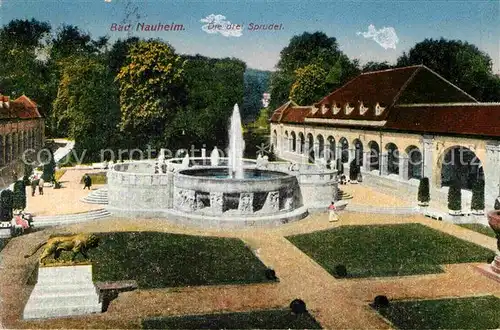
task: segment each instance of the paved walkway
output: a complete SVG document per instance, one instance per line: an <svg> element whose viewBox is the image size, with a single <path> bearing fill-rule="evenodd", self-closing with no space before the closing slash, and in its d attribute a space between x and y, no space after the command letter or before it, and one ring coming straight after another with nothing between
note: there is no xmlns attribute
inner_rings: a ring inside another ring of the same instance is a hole
<svg viewBox="0 0 500 330"><path fill-rule="evenodd" d="M19 279L26 279L30 269L35 267L34 260L27 261L20 256L52 232L63 229L53 229L14 239L2 252L5 257L0 277L0 287L9 288L1 293L6 305L1 310L3 322L10 327L44 328L49 327L72 328L91 327L138 328L140 318L148 316L206 313L285 307L295 298L303 299L314 317L326 328L389 328L388 324L367 306L377 294L384 294L393 299L418 299L468 296L490 294L500 296L500 284L476 272L473 264L446 265L445 273L428 275L359 279L335 279L320 266L290 243L284 236L316 231L337 226L397 223L419 223L494 250L497 244L494 239L452 224L436 221L420 216L409 216L377 215L345 212L341 214L341 222L333 224L329 223L326 215L320 214L313 215L304 220L274 228L260 229L248 229L229 232L182 227L171 224L164 220L105 219L66 227L68 231L104 232L109 231L149 230L188 234L239 237L249 244L265 264L275 269L280 280L278 284L263 284L236 286L219 286L150 290L139 290L120 294L111 304L107 312L103 314L63 319L24 322L19 320L24 304L28 297L30 289Z"/></svg>
<svg viewBox="0 0 500 330"><path fill-rule="evenodd" d="M83 190L83 184L79 183L84 173L101 172L103 170L84 170L68 169L60 179L62 185L62 189L55 189L47 187L44 188L44 195L38 195L38 188L34 196L31 196L31 187L26 187L27 197L27 206L26 211L36 215L47 215L66 214L77 213L103 208L99 205L94 205L82 202L80 199L88 195L90 190ZM97 189L103 185L93 185L92 190Z"/></svg>

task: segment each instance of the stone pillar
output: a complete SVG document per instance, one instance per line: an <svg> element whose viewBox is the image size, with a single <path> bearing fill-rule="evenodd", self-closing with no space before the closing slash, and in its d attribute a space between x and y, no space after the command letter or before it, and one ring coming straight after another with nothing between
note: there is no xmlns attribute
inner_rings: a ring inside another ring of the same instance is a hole
<svg viewBox="0 0 500 330"><path fill-rule="evenodd" d="M496 142L488 142L486 145L486 159L483 164L483 168L485 177L485 204L491 208L494 206L495 199L500 195L500 170L499 172L500 164L500 144Z"/></svg>
<svg viewBox="0 0 500 330"><path fill-rule="evenodd" d="M434 148L433 137L431 136L424 136L423 139L423 177L427 177L431 181L432 181L433 173L433 160Z"/></svg>
<svg viewBox="0 0 500 330"><path fill-rule="evenodd" d="M222 214L224 211L224 202L223 193L221 192L210 192L210 206L212 211L217 214Z"/></svg>
<svg viewBox="0 0 500 330"><path fill-rule="evenodd" d="M265 203L264 202L263 210L267 213L275 213L279 211L279 191L270 191L272 192L268 192Z"/></svg>
<svg viewBox="0 0 500 330"><path fill-rule="evenodd" d="M366 151L364 152L363 153L363 167L361 168L365 169L363 170L369 172L370 170L370 151Z"/></svg>
<svg viewBox="0 0 500 330"><path fill-rule="evenodd" d="M381 175L388 175L388 153L385 151L381 153L380 158L380 163Z"/></svg>
<svg viewBox="0 0 500 330"><path fill-rule="evenodd" d="M399 178L403 180L409 180L409 159L407 155L405 154L400 154L399 157Z"/></svg>
<svg viewBox="0 0 500 330"><path fill-rule="evenodd" d="M319 159L320 159L319 145L316 141L313 145L314 157L315 161Z"/></svg>
<svg viewBox="0 0 500 330"><path fill-rule="evenodd" d="M253 193L241 193L240 195L238 209L241 214L249 214L253 213L253 197L254 199Z"/></svg>
<svg viewBox="0 0 500 330"><path fill-rule="evenodd" d="M336 154L335 158L336 160L341 159L342 153L342 147L339 145L337 145L336 148Z"/></svg>
<svg viewBox="0 0 500 330"><path fill-rule="evenodd" d="M356 151L354 147L350 147L352 148L349 148L349 155L348 164L346 165L350 166L351 162L355 159L355 155Z"/></svg>
<svg viewBox="0 0 500 330"><path fill-rule="evenodd" d="M201 148L201 156L202 158L206 158L206 148Z"/></svg>

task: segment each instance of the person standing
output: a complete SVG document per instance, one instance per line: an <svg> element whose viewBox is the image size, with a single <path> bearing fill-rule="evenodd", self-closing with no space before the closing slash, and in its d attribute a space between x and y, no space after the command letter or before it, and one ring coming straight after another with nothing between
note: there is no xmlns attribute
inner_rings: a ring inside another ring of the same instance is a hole
<svg viewBox="0 0 500 330"><path fill-rule="evenodd" d="M33 196L35 196L36 188L38 184L37 178L36 174L32 179L31 181L32 195Z"/></svg>
<svg viewBox="0 0 500 330"><path fill-rule="evenodd" d="M87 172L84 177L84 186L83 190L84 189L88 187L89 191L91 188L92 181L91 178L88 174Z"/></svg>
<svg viewBox="0 0 500 330"><path fill-rule="evenodd" d="M338 216L335 211L336 211L336 208L333 201L332 201L330 206L328 207L329 213L329 222L335 222L339 220Z"/></svg>
<svg viewBox="0 0 500 330"><path fill-rule="evenodd" d="M40 178L38 184L39 191L39 195L43 195L43 192L44 182L43 178Z"/></svg>

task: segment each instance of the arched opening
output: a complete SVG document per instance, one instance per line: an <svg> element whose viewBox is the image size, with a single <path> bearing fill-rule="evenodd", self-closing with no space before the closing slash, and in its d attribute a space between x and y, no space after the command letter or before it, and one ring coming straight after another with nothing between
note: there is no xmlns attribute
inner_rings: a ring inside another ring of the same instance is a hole
<svg viewBox="0 0 500 330"><path fill-rule="evenodd" d="M317 137L318 149L318 157L321 158L325 158L324 151L325 146L325 142L323 137L320 133Z"/></svg>
<svg viewBox="0 0 500 330"><path fill-rule="evenodd" d="M355 159L355 163L359 166L362 166L363 164L363 147L362 143L359 139L355 139L353 142L355 150L355 154L354 155Z"/></svg>
<svg viewBox="0 0 500 330"><path fill-rule="evenodd" d="M369 169L370 171L375 170L380 170L380 148L377 142L373 141L368 142L369 154Z"/></svg>
<svg viewBox="0 0 500 330"><path fill-rule="evenodd" d="M399 174L399 154L398 147L393 143L388 143L385 148L387 153L387 173L390 174Z"/></svg>
<svg viewBox="0 0 500 330"><path fill-rule="evenodd" d="M275 130L273 130L272 139L272 149L273 151L276 150L277 146L277 131Z"/></svg>
<svg viewBox="0 0 500 330"><path fill-rule="evenodd" d="M335 141L334 137L330 136L327 139L329 148L327 149L328 151L328 155L325 155L325 158L330 161L335 159Z"/></svg>
<svg viewBox="0 0 500 330"><path fill-rule="evenodd" d="M444 156L442 160L441 175L441 186L450 186L454 180L458 181L462 189L471 190L476 181L484 181L484 173L481 161L474 152L467 148L462 146L456 146L450 148L444 152Z"/></svg>
<svg viewBox="0 0 500 330"><path fill-rule="evenodd" d="M309 162L313 162L315 161L314 146L314 139L312 134L308 132L307 136L307 140L308 146L307 145L308 151L308 160Z"/></svg>
<svg viewBox="0 0 500 330"><path fill-rule="evenodd" d="M291 142L292 147L292 151L295 152L297 151L297 139L296 134L293 130L291 133L292 144Z"/></svg>
<svg viewBox="0 0 500 330"><path fill-rule="evenodd" d="M305 140L304 136L302 132L300 132L298 136L299 136L299 153L302 154L304 153L305 149Z"/></svg>
<svg viewBox="0 0 500 330"><path fill-rule="evenodd" d="M347 163L349 159L349 152L348 147L349 149L349 144L346 138L344 137L343 137L339 140L341 155L340 153L340 158L342 163Z"/></svg>
<svg viewBox="0 0 500 330"><path fill-rule="evenodd" d="M408 157L408 179L413 179L411 178L420 179L422 178L422 155L418 147L417 147L413 145L411 146L410 146L406 149L406 153Z"/></svg>
<svg viewBox="0 0 500 330"><path fill-rule="evenodd" d="M283 143L281 145L281 149L282 147L283 151L289 151L290 149L290 141L288 135L288 131L285 131L285 134L283 138Z"/></svg>

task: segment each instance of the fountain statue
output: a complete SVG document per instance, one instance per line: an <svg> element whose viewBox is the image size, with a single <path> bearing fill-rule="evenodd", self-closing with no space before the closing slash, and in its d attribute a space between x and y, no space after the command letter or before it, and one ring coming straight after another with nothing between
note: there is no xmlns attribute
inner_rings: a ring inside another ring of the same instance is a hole
<svg viewBox="0 0 500 330"><path fill-rule="evenodd" d="M210 155L210 160L211 166L218 166L219 164L219 159L220 157L219 152L216 146L215 146Z"/></svg>
<svg viewBox="0 0 500 330"><path fill-rule="evenodd" d="M229 164L230 177L238 179L243 179L243 154L245 146L243 138L241 119L238 105L235 103L233 111L230 122L229 133L229 152L228 156L229 160Z"/></svg>
<svg viewBox="0 0 500 330"><path fill-rule="evenodd" d="M190 159L189 160L189 155L187 152L182 161L182 167L186 168L189 167Z"/></svg>

